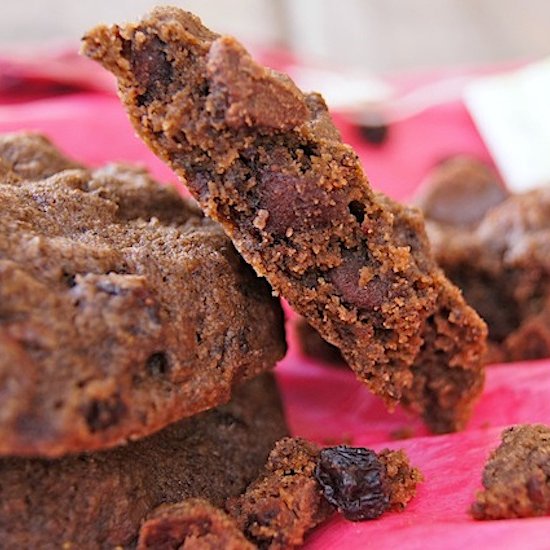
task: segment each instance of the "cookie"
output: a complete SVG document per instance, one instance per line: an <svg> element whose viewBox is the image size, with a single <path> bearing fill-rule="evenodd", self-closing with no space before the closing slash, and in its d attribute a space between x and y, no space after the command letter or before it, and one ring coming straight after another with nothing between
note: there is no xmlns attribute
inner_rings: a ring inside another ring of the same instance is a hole
<svg viewBox="0 0 550 550"><path fill-rule="evenodd" d="M392 407L400 401L419 413L435 432L459 429L464 425L481 390L484 376L479 362L485 350L486 326L439 270L431 254L420 213L373 192L352 149L343 143L319 94L303 94L288 77L258 65L235 39L218 35L205 28L197 17L176 8L158 8L137 24L95 28L84 37L83 52L117 75L120 95L137 132L153 151L174 169L208 215L220 222L246 261L328 341L338 347L359 378Z"/></svg>
<svg viewBox="0 0 550 550"><path fill-rule="evenodd" d="M162 505L151 514L143 524L140 530L137 550L156 550L160 548L196 548L202 550L255 550L257 547L248 541L232 519L220 509L201 499L190 499L176 504Z"/></svg>
<svg viewBox="0 0 550 550"><path fill-rule="evenodd" d="M487 322L489 333L489 351L486 362L501 362L544 358L550 356L550 263L548 259L550 236L550 191L544 187L527 193L519 194L507 194L498 181L487 179L485 184L471 174L473 169L463 160L461 165L455 167L453 178L443 169L432 177L432 187L425 189L424 199L418 203L426 210L428 232L437 261L447 275L463 292L467 300ZM476 204L478 215L466 225L451 216L433 217L433 203L438 202L440 212L467 209L466 204ZM464 196L456 203L452 203L460 192Z"/></svg>
<svg viewBox="0 0 550 550"><path fill-rule="evenodd" d="M413 203L421 208L426 218L433 221L458 227L471 227L479 223L488 210L505 200L509 194L500 178L483 162L473 157L459 155L448 158L433 169L421 184Z"/></svg>
<svg viewBox="0 0 550 550"><path fill-rule="evenodd" d="M303 544L305 536L309 531L332 515L334 509L323 496L322 490L315 478L314 473L320 449L314 444L298 438L285 438L275 445L262 472L240 497L229 499L227 506L228 511L244 534L257 547L271 550L293 548Z"/></svg>
<svg viewBox="0 0 550 550"><path fill-rule="evenodd" d="M293 548L302 544L307 533L327 518L337 509L347 518L356 521L377 518L387 510L401 511L415 494L418 483L422 481L422 475L418 469L411 466L404 452L385 449L378 454L369 449L343 446L320 449L317 445L299 438L285 438L277 443L270 454L264 470L240 497L229 499L227 509L249 540L260 548L279 549Z"/></svg>
<svg viewBox="0 0 550 550"><path fill-rule="evenodd" d="M6 175L16 179L33 180L44 179L64 170L82 168L80 164L73 161L61 153L46 137L39 134L20 132L22 133L7 134L0 136L0 174L2 178Z"/></svg>
<svg viewBox="0 0 550 550"><path fill-rule="evenodd" d="M546 515L550 514L550 427L543 425L518 425L503 431L501 445L492 452L484 468L483 475L483 490L478 493L475 501L471 508L471 513L475 519L500 519L521 518Z"/></svg>
<svg viewBox="0 0 550 550"><path fill-rule="evenodd" d="M170 187L159 185L141 170L119 165L96 169L75 168L42 137L24 134L0 137L0 148L7 177L0 179L0 341L3 352L0 356L0 455L54 456L109 447L148 435L170 423L228 401L235 385L272 367L285 351L283 313L268 286L244 263L220 228Z"/></svg>
<svg viewBox="0 0 550 550"><path fill-rule="evenodd" d="M266 373L236 388L231 403L178 422L147 438L113 449L51 460L30 458L0 458L0 539L4 548L63 548L110 549L120 546L127 548L135 547L139 529L144 520L151 517L160 505L174 504L192 498L207 499L212 506L223 507L226 498L238 496L261 470L275 441L287 434L279 398L272 376ZM189 512L201 515L204 506L193 506Z"/></svg>

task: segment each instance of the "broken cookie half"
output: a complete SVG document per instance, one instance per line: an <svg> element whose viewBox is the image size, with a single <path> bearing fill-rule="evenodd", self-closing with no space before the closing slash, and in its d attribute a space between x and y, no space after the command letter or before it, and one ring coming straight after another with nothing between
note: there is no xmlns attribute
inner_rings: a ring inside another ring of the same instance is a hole
<svg viewBox="0 0 550 550"><path fill-rule="evenodd" d="M353 150L342 142L320 95L302 93L287 77L256 63L235 39L210 32L195 16L175 8L157 8L137 24L95 28L84 37L84 54L100 62L118 78L119 92L137 132L153 151L174 169L207 214L219 222L242 255L326 340L337 346L356 374L391 407L400 402L422 415L433 431L443 432L462 428L483 385L481 358L485 350L486 326L464 301L460 292L447 280L432 258L421 214L372 191Z"/></svg>

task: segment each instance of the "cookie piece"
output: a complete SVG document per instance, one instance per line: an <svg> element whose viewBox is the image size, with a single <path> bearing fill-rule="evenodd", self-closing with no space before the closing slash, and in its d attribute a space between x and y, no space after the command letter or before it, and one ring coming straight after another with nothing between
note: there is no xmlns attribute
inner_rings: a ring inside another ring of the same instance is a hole
<svg viewBox="0 0 550 550"><path fill-rule="evenodd" d="M423 481L424 477L419 469L411 465L407 456L403 450L396 450L384 449L378 453L378 459L384 466L390 487L389 502L389 509L395 511L402 511L413 497L415 497L417 485Z"/></svg>
<svg viewBox="0 0 550 550"><path fill-rule="evenodd" d="M247 540L231 518L221 510L213 506L207 501L200 499L190 499L180 503L168 505L162 505L149 516L140 529L137 550L158 549L196 548L202 550L255 550L255 546Z"/></svg>
<svg viewBox="0 0 550 550"><path fill-rule="evenodd" d="M315 477L323 488L324 496L332 504L350 521L359 521L377 518L389 509L402 510L415 494L417 484L423 480L423 476L418 469L411 466L404 451L392 451L386 448L378 454L369 449L338 445L340 446L326 448L320 451L315 471Z"/></svg>
<svg viewBox="0 0 550 550"><path fill-rule="evenodd" d="M134 547L142 521L160 505L174 503L196 497L207 499L215 506L221 507L227 497L238 496L258 474L276 440L284 436L286 431L281 405L272 376L267 373L235 389L233 400L228 404L178 422L151 436L114 449L50 460L42 459L0 458L0 539L4 548L63 548L110 549L119 546ZM187 509L191 516L204 513L204 506L189 505Z"/></svg>
<svg viewBox="0 0 550 550"><path fill-rule="evenodd" d="M520 425L507 429L502 434L502 444L492 452L485 466L482 479L484 490L479 492L471 509L471 513L475 519L500 519L530 517L550 514L550 427L543 425Z"/></svg>
<svg viewBox="0 0 550 550"><path fill-rule="evenodd" d="M172 422L229 401L233 385L272 367L285 353L283 315L268 286L244 263L220 228L202 215L196 206L181 199L173 188L158 185L144 171L122 166L111 166L95 170L75 169L43 137L24 135L0 137L0 152L4 152L13 177L7 183L0 180L0 340L3 352L0 356L0 454L57 456L70 452L101 449L150 434Z"/></svg>
<svg viewBox="0 0 550 550"><path fill-rule="evenodd" d="M415 493L417 484L423 479L418 469L411 466L404 452L385 450L378 454L368 449L343 446L321 449L317 445L298 438L285 438L277 443L270 455L263 473L249 486L244 494L228 501L227 508L247 537L259 547L274 550L297 547L302 544L307 533L331 515L336 507L349 519L357 520L377 517L387 509L402 510ZM356 459L368 456L368 465L377 468L376 476L363 467L365 463ZM372 514L381 497L384 505L377 514ZM351 506L357 512L359 503L363 514L348 514ZM376 492L379 487L383 487L383 495Z"/></svg>
<svg viewBox="0 0 550 550"><path fill-rule="evenodd" d="M448 159L437 165L426 177L413 200L414 205L422 209L427 222L426 226L438 263L447 265L449 241L455 246L463 246L467 250L472 231L479 223L490 209L501 203L510 196L503 183L489 166L473 157L459 155ZM304 319L300 318L293 323L301 350L304 354L334 365L339 365L344 362L339 349L325 341ZM481 313L478 304L485 294L491 294L491 289L480 289L476 292L460 285L461 279L457 280L445 269L446 275L465 292L466 301ZM468 251L463 258L468 258Z"/></svg>
<svg viewBox="0 0 550 550"><path fill-rule="evenodd" d="M486 321L489 329L489 351L486 362L498 362L536 359L550 356L550 269L549 252L550 232L550 190L544 187L524 194L511 195L505 200L487 210L483 217L473 226L466 227L431 221L427 226L436 258L447 275L463 292L465 297Z"/></svg>
<svg viewBox="0 0 550 550"><path fill-rule="evenodd" d="M441 163L432 170L420 187L413 203L421 208L426 218L433 221L458 227L471 227L480 222L488 210L504 201L509 195L503 183L489 166L474 157L462 156L454 156Z"/></svg>
<svg viewBox="0 0 550 550"><path fill-rule="evenodd" d="M206 29L197 17L176 8L158 8L137 24L95 28L84 37L83 52L117 75L120 95L139 136L181 177L207 214L220 222L246 261L330 342L337 346L360 378L391 407L402 400L421 414L436 432L462 428L482 387L483 375L479 362L485 347L486 326L444 277L432 258L420 214L371 191L355 153L343 143L319 94L304 95L287 77L257 64L234 38L220 36Z"/></svg>
<svg viewBox="0 0 550 550"><path fill-rule="evenodd" d="M301 439L285 438L277 443L271 452L263 472L247 489L240 497L228 500L227 509L247 538L260 548L279 549L293 548L302 544L307 533L331 515L334 510L324 498L321 489L314 476L319 450L316 445Z"/></svg>

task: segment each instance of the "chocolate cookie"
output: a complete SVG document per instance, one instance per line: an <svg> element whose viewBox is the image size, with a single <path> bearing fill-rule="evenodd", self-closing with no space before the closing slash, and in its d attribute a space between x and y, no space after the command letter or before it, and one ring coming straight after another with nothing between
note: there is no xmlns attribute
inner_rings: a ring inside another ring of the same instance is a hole
<svg viewBox="0 0 550 550"><path fill-rule="evenodd" d="M4 177L0 179L0 326L0 454L57 456L65 453L104 448L145 436L175 421L228 401L234 384L272 367L285 351L282 310L265 282L254 275L216 224L205 218L195 206L181 199L173 188L157 185L144 171L122 166L110 166L96 170L80 168L63 158L44 138L26 134L0 137Z"/></svg>
<svg viewBox="0 0 550 550"><path fill-rule="evenodd" d="M226 498L239 495L261 470L275 441L287 434L277 390L272 377L266 373L236 389L231 403L178 422L149 437L115 449L54 459L0 458L0 539L2 548L65 548L110 549L120 546L134 548L141 522L159 506L197 497L208 500L214 506L222 507ZM202 507L193 507L190 512L201 513Z"/></svg>
<svg viewBox="0 0 550 550"><path fill-rule="evenodd" d="M235 39L218 35L205 28L197 17L176 8L158 8L137 24L95 28L84 39L84 53L100 62L117 76L120 94L138 133L150 147L176 171L208 215L219 221L247 262L330 342L337 346L359 377L391 406L402 401L422 415L436 432L462 428L484 383L480 360L485 348L486 327L439 270L431 254L420 214L371 191L355 153L343 143L319 94L304 95L288 77L258 65Z"/></svg>
<svg viewBox="0 0 550 550"><path fill-rule="evenodd" d="M470 511L475 519L502 519L538 516L550 514L550 427L542 425L519 425L503 431L501 445L493 451L486 464L483 473L483 484L484 490L479 492Z"/></svg>
<svg viewBox="0 0 550 550"><path fill-rule="evenodd" d="M429 220L427 227L437 261L451 280L462 289L467 300L486 321L489 329L489 352L485 360L489 362L537 359L550 356L550 263L549 259L550 227L550 189L543 188L522 194L507 194L498 180L473 176L474 167L463 161L456 161L452 179L443 166L433 177L431 187L426 187L421 203ZM454 210L465 211L468 204L475 205L476 216L465 225L453 215L440 215ZM437 201L439 216L433 220L434 206ZM452 202L461 194L457 204Z"/></svg>
<svg viewBox="0 0 550 550"><path fill-rule="evenodd" d="M449 158L435 167L421 184L414 203L421 208L427 219L457 227L472 227L479 223L488 210L504 201L509 195L503 183L494 172L483 162L473 157L463 155Z"/></svg>

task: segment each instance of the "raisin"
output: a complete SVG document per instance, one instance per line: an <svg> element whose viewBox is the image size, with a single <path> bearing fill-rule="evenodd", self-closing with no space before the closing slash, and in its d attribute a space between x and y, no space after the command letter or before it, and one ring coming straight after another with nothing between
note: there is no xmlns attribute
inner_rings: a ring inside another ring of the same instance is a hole
<svg viewBox="0 0 550 550"><path fill-rule="evenodd" d="M339 510L347 520L356 521L376 518L383 514L390 506L390 488L385 468L374 451L364 448L355 448L342 445L334 447L326 448L321 451L315 471L315 476L322 488L325 498Z"/></svg>

